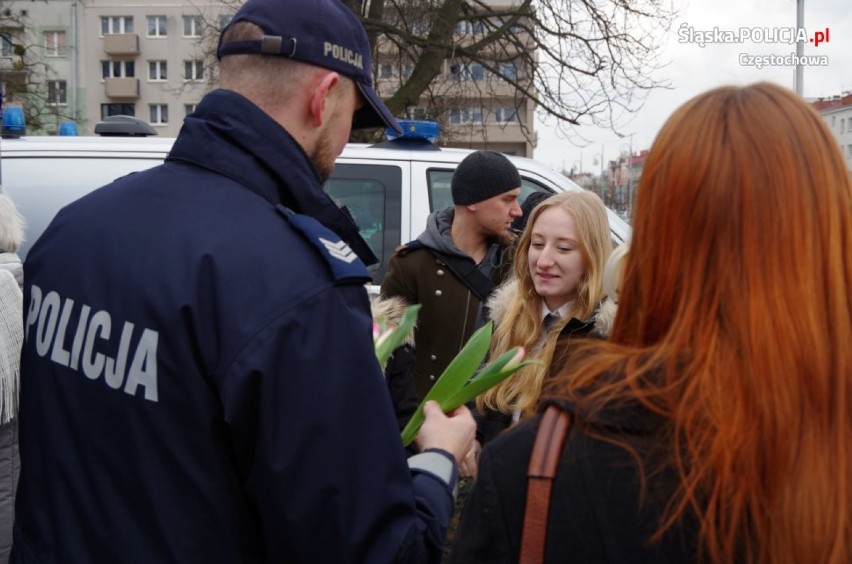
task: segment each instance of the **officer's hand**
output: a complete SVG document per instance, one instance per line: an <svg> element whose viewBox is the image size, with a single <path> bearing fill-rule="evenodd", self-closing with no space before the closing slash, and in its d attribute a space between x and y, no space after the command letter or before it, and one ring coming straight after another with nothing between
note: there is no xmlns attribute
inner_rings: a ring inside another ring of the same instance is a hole
<svg viewBox="0 0 852 564"><path fill-rule="evenodd" d="M440 448L452 454L456 461L460 465L470 450L475 439L476 424L468 408L463 405L445 416L437 402L429 400L424 407L425 420L415 440L421 451L430 448Z"/></svg>
<svg viewBox="0 0 852 564"><path fill-rule="evenodd" d="M476 479L477 475L478 462L481 451L481 446L478 440L474 440L471 448L459 466L459 474L461 478L471 478Z"/></svg>

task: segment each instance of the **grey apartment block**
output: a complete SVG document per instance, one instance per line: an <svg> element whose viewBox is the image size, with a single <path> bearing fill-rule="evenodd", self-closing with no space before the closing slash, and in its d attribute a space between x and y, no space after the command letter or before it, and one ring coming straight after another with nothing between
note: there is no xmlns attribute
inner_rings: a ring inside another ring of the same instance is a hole
<svg viewBox="0 0 852 564"><path fill-rule="evenodd" d="M825 109L821 111L823 118L828 125L836 139L847 165L847 169L852 173L852 96L847 95L848 103L844 105L840 104L835 107Z"/></svg>
<svg viewBox="0 0 852 564"><path fill-rule="evenodd" d="M215 58L211 55L217 29L222 23L221 16L233 10L220 3L186 3L182 5L158 0L116 2L97 0L82 1L52 0L48 3L24 1L7 2L2 5L25 24L0 26L0 31L16 35L15 41L28 45L51 69L44 80L60 83L66 93L51 100L52 106L61 108L64 118L77 121L80 134L91 134L96 123L104 117L118 114L133 115L149 122L163 137L176 135L186 115L215 82ZM14 88L6 78L13 78L16 55L0 56L0 64L7 101ZM42 131L32 133L55 133L57 125L53 124ZM55 85L49 89L55 94Z"/></svg>

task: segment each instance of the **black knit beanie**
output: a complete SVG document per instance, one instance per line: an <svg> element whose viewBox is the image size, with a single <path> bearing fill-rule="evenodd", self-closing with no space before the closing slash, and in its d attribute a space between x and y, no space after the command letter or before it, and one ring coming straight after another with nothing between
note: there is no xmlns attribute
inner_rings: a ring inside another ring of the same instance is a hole
<svg viewBox="0 0 852 564"><path fill-rule="evenodd" d="M493 151L476 151L463 159L455 170L451 182L452 197L455 205L468 205L477 203L520 187L521 181L518 171L505 155Z"/></svg>

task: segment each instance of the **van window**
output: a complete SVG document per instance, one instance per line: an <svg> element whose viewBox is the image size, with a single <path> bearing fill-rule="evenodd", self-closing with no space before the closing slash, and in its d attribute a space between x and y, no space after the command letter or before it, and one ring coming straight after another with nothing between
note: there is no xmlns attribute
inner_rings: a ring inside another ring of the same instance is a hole
<svg viewBox="0 0 852 564"><path fill-rule="evenodd" d="M401 170L398 166L346 164L337 164L330 179L326 182L325 191L341 206L346 207L358 226L361 234L380 261L378 265L371 267L374 284L380 284L387 269L387 263L394 250L401 243Z"/></svg>
<svg viewBox="0 0 852 564"><path fill-rule="evenodd" d="M453 170L429 169L428 174L429 199L431 212L432 211L453 205L451 190L451 179L453 174ZM519 204L523 202L528 196L534 192L539 191L549 193L554 193L550 189L532 180L522 177L521 189L521 193L519 197Z"/></svg>
<svg viewBox="0 0 852 564"><path fill-rule="evenodd" d="M430 208L430 212L449 206L453 205L451 190L451 179L453 174L453 170L449 170L429 169L427 173L428 175L428 192Z"/></svg>

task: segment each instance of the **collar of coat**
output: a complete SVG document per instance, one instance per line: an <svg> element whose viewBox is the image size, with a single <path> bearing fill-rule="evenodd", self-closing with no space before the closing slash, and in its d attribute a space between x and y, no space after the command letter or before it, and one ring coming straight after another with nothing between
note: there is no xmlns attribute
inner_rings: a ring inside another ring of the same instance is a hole
<svg viewBox="0 0 852 564"><path fill-rule="evenodd" d="M605 434L613 433L638 436L657 433L665 428L667 421L664 417L651 411L637 400L630 398L608 404L587 413L583 408L579 408L565 398L549 396L542 399L537 410L541 413L551 404L556 405L574 416L576 422L582 423L587 429L592 428ZM619 375L604 375L602 381L619 377Z"/></svg>
<svg viewBox="0 0 852 564"><path fill-rule="evenodd" d="M314 167L302 148L289 133L262 110L240 94L226 90L215 90L204 97L193 114L187 117L167 160L188 162L230 178L275 205L282 205L297 213L311 216L343 239L366 265L376 263L377 259L359 233L358 228L348 213L337 206L323 189Z"/></svg>
<svg viewBox="0 0 852 564"><path fill-rule="evenodd" d="M560 336L580 336L589 335L599 337L607 337L611 328L614 311L607 310L602 317L600 308L586 321L571 317L560 331ZM500 324L507 314L510 304L518 290L518 279L514 275L494 290L487 303L488 318L494 321L495 326Z"/></svg>

